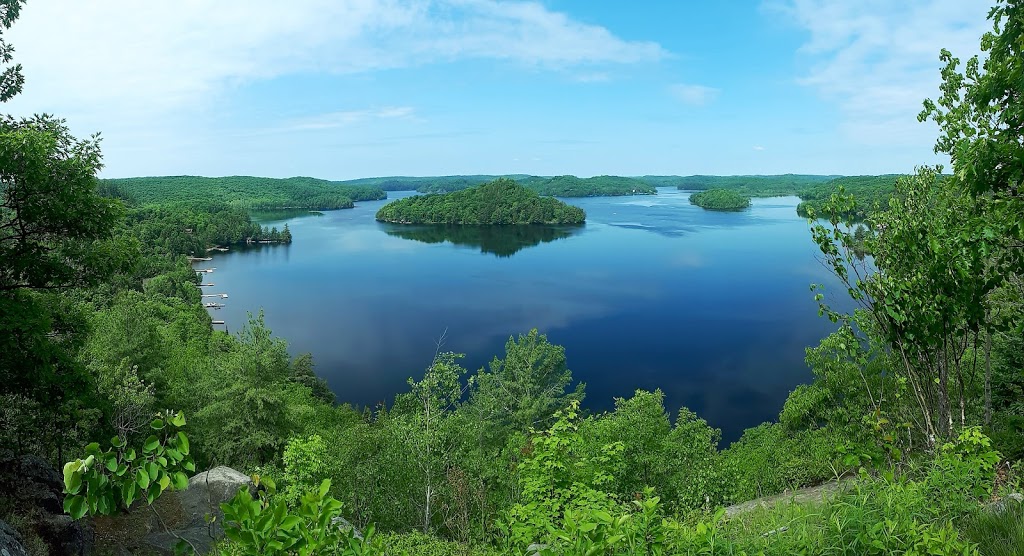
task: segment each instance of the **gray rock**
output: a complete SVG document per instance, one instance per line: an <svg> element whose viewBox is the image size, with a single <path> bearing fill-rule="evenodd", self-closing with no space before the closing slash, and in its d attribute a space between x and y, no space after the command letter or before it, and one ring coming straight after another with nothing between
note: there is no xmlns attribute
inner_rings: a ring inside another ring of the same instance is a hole
<svg viewBox="0 0 1024 556"><path fill-rule="evenodd" d="M155 501L152 507L138 505L128 514L96 520L102 536L106 541L104 547L116 553L173 554L176 545L183 542L202 554L209 553L215 541L223 536L223 515L219 507L221 503L229 501L243 488L247 488L254 494L255 488L249 477L231 468L222 466L196 475L190 479L188 488L183 491L167 491Z"/></svg>
<svg viewBox="0 0 1024 556"><path fill-rule="evenodd" d="M21 538L17 531L0 519L0 556L29 556L21 543Z"/></svg>
<svg viewBox="0 0 1024 556"><path fill-rule="evenodd" d="M1010 508L1024 503L1024 495L1017 493L1012 493L994 502L992 502L986 505L986 509L991 513L998 514L1005 512Z"/></svg>
<svg viewBox="0 0 1024 556"><path fill-rule="evenodd" d="M30 517L27 525L49 549L52 554L83 556L92 553L95 537L94 530L87 520L73 521L63 510L63 479L61 473L45 460L36 456L28 455L0 462L0 497L6 498L20 515Z"/></svg>
<svg viewBox="0 0 1024 556"><path fill-rule="evenodd" d="M330 522L342 532L347 534L350 531L354 532L354 537L361 540L364 538L361 532L345 518L339 516L332 519Z"/></svg>

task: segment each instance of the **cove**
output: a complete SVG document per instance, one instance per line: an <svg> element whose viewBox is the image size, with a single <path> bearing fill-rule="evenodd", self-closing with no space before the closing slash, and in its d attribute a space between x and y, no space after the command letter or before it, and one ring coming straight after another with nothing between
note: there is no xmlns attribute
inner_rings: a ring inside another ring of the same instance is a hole
<svg viewBox="0 0 1024 556"><path fill-rule="evenodd" d="M203 290L230 294L225 307L211 314L236 333L250 313L264 309L266 322L275 334L288 340L292 354L313 353L317 373L328 381L340 401L372 407L406 390L408 377L420 377L443 335L443 349L467 354L463 364L473 372L503 352L506 339L535 327L564 347L575 380L586 382L586 407L596 412L614 408L614 397L629 397L637 389L662 389L671 412L684 405L723 431L724 442L736 440L744 428L775 419L790 389L812 378L804 362L804 348L815 344L834 327L818 315L809 284L826 283L826 296L844 294L817 260L806 219L796 216L797 197L754 199L750 209L739 212L712 212L688 204L689 193L661 187L657 196L565 199L587 211L587 223L581 227L456 229L406 227L375 222L374 214L386 201L360 202L352 209L263 221L263 225L289 226L296 243L218 254L206 265L217 268L204 279L217 285ZM390 192L391 199L412 194Z"/></svg>

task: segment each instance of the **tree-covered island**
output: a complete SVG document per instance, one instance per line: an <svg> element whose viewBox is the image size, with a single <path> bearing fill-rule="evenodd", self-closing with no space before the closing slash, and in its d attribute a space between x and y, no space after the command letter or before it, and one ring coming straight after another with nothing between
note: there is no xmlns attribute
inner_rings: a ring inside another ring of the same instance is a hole
<svg viewBox="0 0 1024 556"><path fill-rule="evenodd" d="M585 213L582 209L553 198L546 197L507 178L500 178L482 185L449 193L414 196L394 201L381 208L375 216L378 221L399 224L508 225L515 224L582 224L585 220Z"/></svg>
<svg viewBox="0 0 1024 556"><path fill-rule="evenodd" d="M750 206L750 198L733 190L723 189L709 189L709 190L698 192L691 195L689 199L690 203L709 210L730 211L734 211L746 209Z"/></svg>

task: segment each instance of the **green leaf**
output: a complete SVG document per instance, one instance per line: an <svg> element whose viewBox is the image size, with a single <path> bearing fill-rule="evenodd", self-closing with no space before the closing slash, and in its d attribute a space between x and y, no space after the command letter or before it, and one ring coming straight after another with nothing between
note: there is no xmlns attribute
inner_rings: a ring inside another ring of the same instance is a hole
<svg viewBox="0 0 1024 556"><path fill-rule="evenodd" d="M140 468L136 474L136 482L140 489L145 489L149 487L150 482L150 478L146 471Z"/></svg>
<svg viewBox="0 0 1024 556"><path fill-rule="evenodd" d="M174 426L180 428L186 426L186 420L184 414L179 412L170 418L170 423Z"/></svg>
<svg viewBox="0 0 1024 556"><path fill-rule="evenodd" d="M163 429L165 425L163 420L158 418L159 419L154 419L151 423L151 428L155 430L161 430Z"/></svg>
<svg viewBox="0 0 1024 556"><path fill-rule="evenodd" d="M87 511L86 500L84 496L78 495L65 498L64 505L64 511L70 515L74 521L83 517Z"/></svg>
<svg viewBox="0 0 1024 556"><path fill-rule="evenodd" d="M188 476L181 472L176 472L173 476L173 481L175 490L184 490L188 487L189 483Z"/></svg>
<svg viewBox="0 0 1024 556"><path fill-rule="evenodd" d="M146 452L151 452L157 449L159 445L159 439L154 435L150 435L146 440L142 449Z"/></svg>
<svg viewBox="0 0 1024 556"><path fill-rule="evenodd" d="M178 449L183 455L188 455L190 450L188 438L186 436L183 432L179 431L177 434L178 445Z"/></svg>

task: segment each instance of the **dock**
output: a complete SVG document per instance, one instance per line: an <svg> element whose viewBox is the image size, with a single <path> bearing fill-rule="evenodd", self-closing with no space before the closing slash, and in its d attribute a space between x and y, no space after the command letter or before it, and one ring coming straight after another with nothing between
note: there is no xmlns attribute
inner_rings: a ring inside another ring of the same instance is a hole
<svg viewBox="0 0 1024 556"><path fill-rule="evenodd" d="M204 287L213 286L216 284L212 283L205 283L207 284L199 283L201 284L197 284L197 287Z"/></svg>
<svg viewBox="0 0 1024 556"><path fill-rule="evenodd" d="M203 269L195 269L195 272L200 273L212 273L212 272L217 269L214 266L213 268Z"/></svg>
<svg viewBox="0 0 1024 556"><path fill-rule="evenodd" d="M229 296L225 293L213 293L211 294L202 294L201 297L203 298L212 297L216 297L225 299Z"/></svg>
<svg viewBox="0 0 1024 556"><path fill-rule="evenodd" d="M213 257L197 257L190 256L188 259L190 263L201 262L211 261Z"/></svg>

